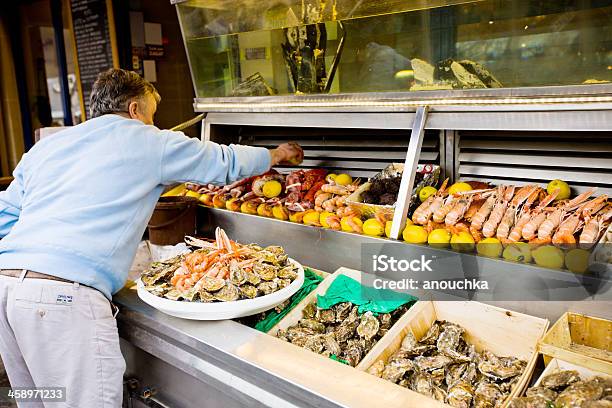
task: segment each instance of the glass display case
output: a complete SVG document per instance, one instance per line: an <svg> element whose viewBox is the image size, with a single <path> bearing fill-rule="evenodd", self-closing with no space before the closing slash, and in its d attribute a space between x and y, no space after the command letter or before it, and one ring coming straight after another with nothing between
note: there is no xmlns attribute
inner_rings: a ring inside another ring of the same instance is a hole
<svg viewBox="0 0 612 408"><path fill-rule="evenodd" d="M431 1L371 0L175 0L191 67L197 98L310 94L323 94L487 88L513 88L606 83L612 81L612 2L601 0L484 0L480 1L440 0Z"/></svg>

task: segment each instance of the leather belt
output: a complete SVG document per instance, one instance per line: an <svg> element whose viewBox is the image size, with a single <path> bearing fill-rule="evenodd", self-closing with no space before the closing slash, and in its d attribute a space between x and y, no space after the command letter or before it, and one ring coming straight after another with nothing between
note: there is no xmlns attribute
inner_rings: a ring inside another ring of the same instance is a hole
<svg viewBox="0 0 612 408"><path fill-rule="evenodd" d="M69 283L73 283L73 281L68 280L58 277L37 272L28 270L26 272L25 278L50 280ZM23 270L13 269L0 269L0 275L5 276L19 278L23 272Z"/></svg>

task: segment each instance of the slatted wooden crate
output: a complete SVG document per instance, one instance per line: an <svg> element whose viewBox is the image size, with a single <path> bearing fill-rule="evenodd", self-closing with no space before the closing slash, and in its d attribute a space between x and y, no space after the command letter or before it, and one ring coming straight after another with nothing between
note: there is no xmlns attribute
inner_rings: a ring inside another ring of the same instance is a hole
<svg viewBox="0 0 612 408"><path fill-rule="evenodd" d="M604 319L570 312L566 312L551 328L541 341L539 345L539 350L544 356L544 360L547 365L555 358L597 371L612 375L612 321Z"/></svg>
<svg viewBox="0 0 612 408"><path fill-rule="evenodd" d="M580 375L581 379L588 380L596 376L609 376L609 374L599 371L580 366L557 358L553 358L546 367L537 380L534 384L534 386L539 386L543 378L547 376L563 370L573 370L577 371Z"/></svg>
<svg viewBox="0 0 612 408"><path fill-rule="evenodd" d="M507 407L511 399L521 394L526 387L533 373L537 359L537 346L538 342L546 332L549 322L547 320L472 301L421 301L411 308L407 314L397 323L377 345L381 353L369 359L373 364L380 360L387 361L389 357L399 349L403 339L408 332L412 332L416 339L422 338L436 320L445 320L460 325L466 330L465 338L468 343L474 345L477 351L488 350L499 356L512 356L527 361L527 366L517 385L505 401L503 407Z"/></svg>
<svg viewBox="0 0 612 408"><path fill-rule="evenodd" d="M321 282L316 289L307 296L289 313L278 323L267 332L275 337L279 330L285 330L289 327L297 324L302 317L302 310L309 304L316 301L318 295L324 295L329 287L336 278L341 275L347 276L361 283L361 272L346 268L339 268L336 272L330 275ZM381 345L387 343L382 341L393 332L393 328L410 318L411 312L415 305L413 305L377 343L373 347L364 357L356 367L358 370L365 371L373 361L374 356L379 355L385 347Z"/></svg>

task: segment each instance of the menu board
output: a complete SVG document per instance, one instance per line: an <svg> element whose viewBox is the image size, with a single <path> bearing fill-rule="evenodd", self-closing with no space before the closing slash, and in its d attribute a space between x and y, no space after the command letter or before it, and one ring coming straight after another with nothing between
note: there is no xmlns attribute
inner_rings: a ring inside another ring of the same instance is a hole
<svg viewBox="0 0 612 408"><path fill-rule="evenodd" d="M90 96L93 84L99 73L113 67L118 67L118 61L115 38L111 0L70 0L72 30L76 50L77 74L79 85L79 91L84 119L90 117L89 108Z"/></svg>

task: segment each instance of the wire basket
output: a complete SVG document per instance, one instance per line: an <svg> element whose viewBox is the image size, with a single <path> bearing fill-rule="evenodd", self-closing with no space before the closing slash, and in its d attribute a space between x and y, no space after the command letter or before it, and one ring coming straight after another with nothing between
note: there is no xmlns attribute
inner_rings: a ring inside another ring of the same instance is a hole
<svg viewBox="0 0 612 408"><path fill-rule="evenodd" d="M371 185L371 180L362 185L346 199L347 205L353 210L360 213L363 218L372 218L377 215L388 220L392 220L396 204L390 205L381 205L364 203L361 196L363 192L368 191ZM409 212L413 211L417 203L417 198L421 189L426 186L434 186L438 183L440 175L440 168L438 165L426 164L419 164L416 171L418 176L422 176L421 180L414 186L410 203ZM403 174L404 165L399 163L392 163L371 179L374 180L390 178Z"/></svg>

